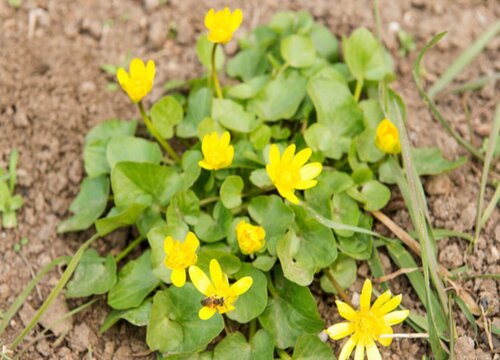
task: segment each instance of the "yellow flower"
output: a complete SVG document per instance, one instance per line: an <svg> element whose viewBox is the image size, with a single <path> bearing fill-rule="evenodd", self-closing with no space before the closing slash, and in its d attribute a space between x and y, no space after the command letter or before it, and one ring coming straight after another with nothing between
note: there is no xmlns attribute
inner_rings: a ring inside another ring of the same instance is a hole
<svg viewBox="0 0 500 360"><path fill-rule="evenodd" d="M298 204L299 200L294 193L295 189L300 190L308 189L313 187L317 184L317 180L313 180L322 172L322 167L321 163L317 162L306 164L312 154L312 150L308 148L303 149L295 155L295 145L291 145L286 148L281 158L278 146L274 144L271 146L269 155L270 161L266 168L267 173L272 182L275 186L282 197L288 199L291 203Z"/></svg>
<svg viewBox="0 0 500 360"><path fill-rule="evenodd" d="M202 140L202 152L204 156L203 160L199 161L199 166L208 170L216 170L228 167L231 165L234 155L234 147L230 143L230 133L225 131L220 138L215 130L214 132L205 135Z"/></svg>
<svg viewBox="0 0 500 360"><path fill-rule="evenodd" d="M266 234L264 229L261 227L252 225L244 221L240 221L236 228L236 232L238 243L242 253L247 255L252 254L260 250L264 247Z"/></svg>
<svg viewBox="0 0 500 360"><path fill-rule="evenodd" d="M210 9L205 16L205 25L209 31L208 40L213 43L219 43L224 44L230 41L234 32L238 29L242 22L243 16L241 9L237 9L232 13L227 6L223 10L215 12L215 9Z"/></svg>
<svg viewBox="0 0 500 360"><path fill-rule="evenodd" d="M234 304L238 297L248 291L253 283L252 277L246 276L240 279L230 286L227 275L222 272L220 265L216 259L211 259L209 267L211 280L199 267L194 265L189 268L189 273L192 283L205 297L201 302L203 306L199 312L200 319L205 320L210 319L217 311L221 314L231 311L235 309Z"/></svg>
<svg viewBox="0 0 500 360"><path fill-rule="evenodd" d="M118 81L122 88L128 95L133 102L137 103L143 99L152 89L155 75L155 63L151 60L149 60L146 66L141 59L135 58L131 61L129 73L127 73L125 69L121 68L118 69L117 76Z"/></svg>
<svg viewBox="0 0 500 360"><path fill-rule="evenodd" d="M384 346L389 346L392 341L392 338L381 337L384 333L389 335L393 333L391 326L401 323L409 316L409 310L393 311L401 303L402 295L392 297L391 292L387 291L377 298L371 307L372 282L367 279L364 284L360 298L360 310L356 311L347 304L341 301L336 301L339 313L342 317L349 321L336 324L328 328L326 331L333 340L338 340L350 335L352 335L343 347L339 356L339 360L347 360L356 346L355 360L363 360L365 348L368 360L380 360L381 356L375 342L376 340Z"/></svg>
<svg viewBox="0 0 500 360"><path fill-rule="evenodd" d="M194 233L190 232L189 231L182 243L178 240L174 240L171 236L167 236L164 241L164 249L166 256L164 263L166 267L172 270L171 277L172 283L177 287L183 287L186 281L186 269L192 265L196 264L197 260L196 250L199 248L200 242Z"/></svg>
<svg viewBox="0 0 500 360"><path fill-rule="evenodd" d="M378 148L385 153L392 154L397 154L401 152L401 147L399 137L399 133L397 128L389 119L384 119L378 124L376 131L376 136L375 143Z"/></svg>

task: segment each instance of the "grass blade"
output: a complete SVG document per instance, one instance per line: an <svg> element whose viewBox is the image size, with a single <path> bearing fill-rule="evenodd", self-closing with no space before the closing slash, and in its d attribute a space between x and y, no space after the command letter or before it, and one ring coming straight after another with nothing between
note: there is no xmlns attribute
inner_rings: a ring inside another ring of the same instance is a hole
<svg viewBox="0 0 500 360"><path fill-rule="evenodd" d="M27 298L30 294L33 289L43 277L48 272L58 265L69 261L70 257L64 256L55 259L48 264L43 267L37 274L27 285L15 300L5 313L3 318L0 324L0 335L4 332L10 321L15 315L18 310L24 303Z"/></svg>
<svg viewBox="0 0 500 360"><path fill-rule="evenodd" d="M453 296L454 300L459 307L471 326L474 331L474 339L477 337L478 333L478 329L475 318L463 300L455 294L453 294Z"/></svg>
<svg viewBox="0 0 500 360"><path fill-rule="evenodd" d="M459 85L455 86L445 93L459 94L464 92L478 90L487 85L488 83L493 82L500 80L500 73L497 72L487 76L482 76L472 80Z"/></svg>
<svg viewBox="0 0 500 360"><path fill-rule="evenodd" d="M446 32L442 32L431 39L431 41L426 44L419 54L413 68L413 76L419 95L430 109L434 116L450 135L454 137L456 141L471 153L475 157L482 161L484 158L480 151L467 141L457 132L456 132L444 118L431 98L425 91L421 82L420 70L420 66L422 59L426 52L443 38L446 34Z"/></svg>
<svg viewBox="0 0 500 360"><path fill-rule="evenodd" d="M481 228L483 227L488 220L491 215L492 214L500 199L500 182L497 186L496 190L490 202L486 208L482 216L479 224Z"/></svg>
<svg viewBox="0 0 500 360"><path fill-rule="evenodd" d="M477 241L482 227L481 224L481 213L483 206L484 201L484 197L488 176L489 171L498 139L499 134L500 130L500 105L497 105L493 125L489 137L487 150L485 156L481 178L480 190L478 195L477 210L475 231L474 242L470 245L475 245Z"/></svg>
<svg viewBox="0 0 500 360"><path fill-rule="evenodd" d="M9 164L9 188L11 195L12 193L13 195L16 182L16 171L19 155L19 154L16 149L13 149L11 153Z"/></svg>
<svg viewBox="0 0 500 360"><path fill-rule="evenodd" d="M435 83L430 88L428 92L430 98L433 98L440 92L466 67L472 62L474 58L482 52L485 47L500 31L500 21L498 21L489 28L455 60Z"/></svg>
<svg viewBox="0 0 500 360"><path fill-rule="evenodd" d="M71 259L66 269L60 279L56 285L28 325L22 331L9 347L14 350L38 322L47 309L50 307L71 277L81 259L83 255L85 250L89 247L92 242L99 238L99 234L95 234L82 245Z"/></svg>

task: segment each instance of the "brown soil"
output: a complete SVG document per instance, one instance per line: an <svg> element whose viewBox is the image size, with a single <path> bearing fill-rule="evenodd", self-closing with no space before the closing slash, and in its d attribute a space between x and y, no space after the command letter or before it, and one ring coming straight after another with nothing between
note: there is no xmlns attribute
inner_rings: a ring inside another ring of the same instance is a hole
<svg viewBox="0 0 500 360"><path fill-rule="evenodd" d="M26 203L19 215L19 227L14 230L0 230L0 310L5 310L39 269L57 256L72 254L91 232L61 236L56 234L56 225L68 215L68 209L83 176L82 149L85 134L94 125L106 119L138 117L136 111L122 93L105 90L110 78L100 70L100 64L121 62L127 54L154 59L158 67L156 85L150 100L159 98L166 79L185 79L201 73L194 51L196 36L203 31L203 16L208 8L225 6L223 1L170 0L165 3L158 0L72 1L26 0L18 11L9 7L6 0L0 0L0 165L5 167L11 148L17 148L20 153L18 193L22 194ZM457 144L433 119L419 98L411 77L411 67L416 54L404 59L396 55L398 44L393 28L395 23L414 35L419 48L434 34L447 29L450 33L425 59L426 79L432 82L445 70L454 58L500 16L500 5L497 1L457 0L404 0L381 3L383 38L394 56L399 78L394 84L408 105L410 139L417 146L439 146L449 160L466 154ZM23 358L78 359L91 352L96 359L153 358L144 342L145 332L121 323L102 336L97 331L108 310L102 299L53 332L70 332L59 341L52 334L27 350ZM470 232L473 228L481 167L471 161L457 171L425 181L431 214L436 227ZM306 9L340 36L361 25L374 29L371 1L285 0L254 0L238 3L245 13L244 31L269 19L272 14L283 9ZM463 240L447 239L439 243L439 261L450 269L468 264L472 274L500 273L500 213L497 208L486 226L473 256L464 259L466 244ZM495 104L499 102L498 86L492 84L468 96L449 95L439 99L439 105L446 118L466 137L470 135L462 106L467 103L472 121L474 142L478 145L489 132ZM459 359L493 359L483 328L474 344L472 330L458 308L454 311L460 338L456 345ZM500 327L499 281L475 278L462 283L476 301L487 305L487 318ZM45 278L13 321L0 342L10 343L59 278L60 271ZM500 71L499 37L458 77L463 81ZM430 351L423 341L396 340L383 354L386 359L415 359ZM392 292L409 294L403 304L418 313L422 309L403 276L391 281ZM121 251L129 238L127 231L120 231L99 242L98 251ZM397 199L384 211L404 228L409 228L411 222L402 202ZM328 325L337 320L331 299L317 297ZM363 278L369 274L366 265L359 265L359 281L349 290L359 292ZM18 255L12 248L23 236L30 240ZM382 254L387 274L395 270L394 265ZM62 302L54 311L53 320L63 313L66 305ZM176 39L167 38L168 29L177 29ZM82 301L69 301L70 308L80 305ZM493 336L493 347L499 349L499 340ZM234 53L236 44L228 44L227 50ZM337 353L340 344L332 344ZM487 199L493 193L488 188Z"/></svg>

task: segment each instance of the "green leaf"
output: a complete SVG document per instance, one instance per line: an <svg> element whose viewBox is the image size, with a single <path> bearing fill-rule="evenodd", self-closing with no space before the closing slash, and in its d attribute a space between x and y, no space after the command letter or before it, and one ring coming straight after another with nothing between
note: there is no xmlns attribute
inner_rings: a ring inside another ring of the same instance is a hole
<svg viewBox="0 0 500 360"><path fill-rule="evenodd" d="M330 346L322 341L321 340L318 335L303 335L298 338L293 351L292 360L331 360L336 359Z"/></svg>
<svg viewBox="0 0 500 360"><path fill-rule="evenodd" d="M216 259L219 263L224 273L228 275L232 275L239 271L242 265L240 259L236 256L230 253L229 253L227 249L223 250L213 249L207 246L203 246L200 251L198 255L198 260L196 264L200 268L207 273L209 272L209 264L212 259Z"/></svg>
<svg viewBox="0 0 500 360"><path fill-rule="evenodd" d="M176 223L175 219L179 219L187 224L194 225L198 222L198 218L200 214L200 207L199 200L195 193L191 190L187 190L183 191L178 191L172 198L169 206L167 210L167 223Z"/></svg>
<svg viewBox="0 0 500 360"><path fill-rule="evenodd" d="M285 279L278 267L274 272L274 284L275 290L263 314L259 317L259 321L263 328L271 334L275 341L278 348L283 349L294 346L297 340L301 335L308 334L316 334L323 329L324 323L318 312L315 301L309 289L298 285Z"/></svg>
<svg viewBox="0 0 500 360"><path fill-rule="evenodd" d="M196 53L200 62L204 67L206 69L210 71L212 67L211 62L211 57L213 46L216 45L209 41L207 35L204 34L199 36L197 40L196 47ZM218 70L222 69L225 59L224 52L222 46L218 46L216 50L215 61L217 71Z"/></svg>
<svg viewBox="0 0 500 360"><path fill-rule="evenodd" d="M213 242L218 241L226 237L232 221L233 217L230 211L223 206L221 202L217 202L213 211L213 217L203 212L200 215L198 223L195 226L195 232L202 241L209 242Z"/></svg>
<svg viewBox="0 0 500 360"><path fill-rule="evenodd" d="M156 205L166 206L173 194L178 190L181 185L181 178L173 168L147 163L121 162L117 164L113 169L111 175L111 180L114 197L114 201L117 207L126 207L136 202L136 199L145 195L150 195Z"/></svg>
<svg viewBox="0 0 500 360"><path fill-rule="evenodd" d="M270 79L270 75L260 75L262 76L257 76L251 79L246 82L238 84L230 88L227 93L227 96L233 98L242 100L246 100L252 98L263 89L264 86L268 83Z"/></svg>
<svg viewBox="0 0 500 360"><path fill-rule="evenodd" d="M86 229L92 225L102 214L105 211L108 200L109 192L109 179L105 176L99 176L101 177L89 178L85 178L82 182L80 192L70 206L69 210L75 214L75 215L61 222L57 229L58 233L62 233L72 231L77 231Z"/></svg>
<svg viewBox="0 0 500 360"><path fill-rule="evenodd" d="M260 118L265 121L274 121L292 118L297 111L301 102L304 98L306 93L305 89L306 83L306 79L294 71L288 74L288 76L283 75L276 78L267 83L263 90L252 99L250 99L247 105L247 110L254 113Z"/></svg>
<svg viewBox="0 0 500 360"><path fill-rule="evenodd" d="M346 138L336 138L329 126L321 123L314 123L305 130L304 137L306 143L313 151L322 153L325 157L335 159L340 159L343 153L347 152L350 141Z"/></svg>
<svg viewBox="0 0 500 360"><path fill-rule="evenodd" d="M294 214L291 208L285 204L281 198L275 195L268 196L259 196L252 198L248 207L248 212L252 219L264 228L266 232L266 237L267 249L272 255L276 255L276 243L284 234L293 220Z"/></svg>
<svg viewBox="0 0 500 360"><path fill-rule="evenodd" d="M160 283L159 279L152 272L150 259L151 255L150 250L146 250L138 259L129 262L118 272L118 280L108 293L108 305L117 310L127 309L139 306L152 290L153 291Z"/></svg>
<svg viewBox="0 0 500 360"><path fill-rule="evenodd" d="M197 90L194 90L189 94L188 101L187 113L185 117L178 125L176 129L176 133L179 137L183 138L196 137L198 132L198 126L203 119L211 114L212 104L212 93L211 89L204 87Z"/></svg>
<svg viewBox="0 0 500 360"><path fill-rule="evenodd" d="M375 144L376 130L372 128L366 128L362 133L355 137L355 141L358 158L363 162L375 163L381 160L385 155L384 153L377 148Z"/></svg>
<svg viewBox="0 0 500 360"><path fill-rule="evenodd" d="M141 138L126 136L128 137L122 137L111 139L108 144L106 154L107 160L110 167L114 168L117 163L129 161L131 162L144 163L160 164L162 157L160 146L155 142L151 142Z"/></svg>
<svg viewBox="0 0 500 360"><path fill-rule="evenodd" d="M378 181L376 180L371 180L363 185L361 192L364 198L364 207L366 211L374 211L382 209L389 202L391 195L390 189Z"/></svg>
<svg viewBox="0 0 500 360"><path fill-rule="evenodd" d="M165 96L156 102L152 107L150 113L152 122L162 137L166 139L171 139L174 135L174 126L178 124L182 121L184 115L182 106L180 104L173 96Z"/></svg>
<svg viewBox="0 0 500 360"><path fill-rule="evenodd" d="M312 66L316 61L316 52L315 45L311 37L306 37L308 36L294 34L287 37L282 40L280 50L281 48L281 54L285 61L291 66L297 68L303 68Z"/></svg>
<svg viewBox="0 0 500 360"><path fill-rule="evenodd" d="M203 350L224 328L224 322L221 315L215 314L210 320L201 320L198 315L198 312L201 307L200 303L203 297L190 283L186 283L182 288L171 287L167 290L159 291L155 294L149 322L147 329L146 342L151 350L174 354L196 352Z"/></svg>
<svg viewBox="0 0 500 360"><path fill-rule="evenodd" d="M245 111L241 105L229 99L214 99L212 109L212 118L227 129L243 133L248 133L254 130L259 124L256 119L255 115L249 112Z"/></svg>
<svg viewBox="0 0 500 360"><path fill-rule="evenodd" d="M96 229L100 236L104 236L108 234L118 228L134 224L147 207L151 204L151 197L146 196L146 197L137 199L138 203L134 203L127 207L122 210L115 208L112 209L105 218L100 219L95 222Z"/></svg>
<svg viewBox="0 0 500 360"><path fill-rule="evenodd" d="M378 125L385 117L381 107L379 101L372 99L368 99L359 102L359 105L362 110L364 114L365 124L365 128L375 129Z"/></svg>
<svg viewBox="0 0 500 360"><path fill-rule="evenodd" d="M256 268L265 272L267 272L271 270L276 262L277 258L274 256L261 255L256 257L256 258L252 263L252 265Z"/></svg>
<svg viewBox="0 0 500 360"><path fill-rule="evenodd" d="M272 338L267 331L261 329L255 333L252 339L248 343L243 334L239 332L232 333L228 335L215 347L214 354L214 358L220 360L233 360L236 358L240 360L272 360L274 353L274 343Z"/></svg>
<svg viewBox="0 0 500 360"><path fill-rule="evenodd" d="M84 156L84 164L85 170L89 177L94 177L102 175L109 174L111 169L108 163L106 152L109 140L125 136L134 136L137 126L137 121L131 121L127 122L114 119L104 122L96 126L90 130L85 139Z"/></svg>
<svg viewBox="0 0 500 360"><path fill-rule="evenodd" d="M337 258L326 270L330 272L337 282L343 289L348 289L356 281L357 275L357 266L355 260L341 253ZM322 275L320 279L320 284L323 291L330 293L337 294L337 292L326 275Z"/></svg>
<svg viewBox="0 0 500 360"><path fill-rule="evenodd" d="M257 76L265 73L269 68L269 62L264 51L259 48L255 47L251 48L245 49L237 53L234 57L229 60L227 67L227 74L231 77L235 78L237 77L242 79L243 81L247 81Z"/></svg>
<svg viewBox="0 0 500 360"><path fill-rule="evenodd" d="M83 255L73 275L73 279L68 282L67 286L66 297L71 298L84 297L96 294L103 294L109 291L116 281L116 263L112 255L109 254L106 258L99 256L96 251L92 249L87 249Z"/></svg>
<svg viewBox="0 0 500 360"><path fill-rule="evenodd" d="M334 194L332 201L332 220L342 224L353 226L358 226L360 215L360 211L357 202L350 197L344 193ZM335 230L335 233L341 236L345 237L349 237L353 235L355 231L345 230Z"/></svg>
<svg viewBox="0 0 500 360"><path fill-rule="evenodd" d="M341 193L354 186L354 183L351 177L346 173L340 171L324 169L317 179L318 183L315 187L308 189L304 192L305 198L307 203L322 215L329 218L331 214L331 195Z"/></svg>
<svg viewBox="0 0 500 360"><path fill-rule="evenodd" d="M152 299L147 299L138 307L126 310L112 310L108 315L99 329L99 333L100 335L104 333L121 319L125 319L130 323L136 326L144 326L148 325L152 306Z"/></svg>
<svg viewBox="0 0 500 360"><path fill-rule="evenodd" d="M247 323L261 315L265 309L268 303L267 282L265 274L248 263L243 263L240 270L235 275L237 280L249 275L253 279L253 283L249 290L238 298L234 305L236 309L227 313L227 317L242 324Z"/></svg>
<svg viewBox="0 0 500 360"><path fill-rule="evenodd" d="M241 177L236 175L231 175L226 178L221 186L220 191L220 198L222 203L226 208L231 209L236 208L241 205L242 202L241 197L242 191L244 187L244 183Z"/></svg>
<svg viewBox="0 0 500 360"><path fill-rule="evenodd" d="M267 173L265 169L256 169L251 172L249 179L254 185L260 188L263 188L268 187L272 185L272 182Z"/></svg>
<svg viewBox="0 0 500 360"><path fill-rule="evenodd" d="M270 144L271 136L271 128L266 125L262 124L258 127L250 134L249 139L255 149L260 150L264 149L266 145Z"/></svg>
<svg viewBox="0 0 500 360"><path fill-rule="evenodd" d="M281 263L284 275L287 279L303 286L307 286L311 284L314 278L315 273L319 271L333 262L337 256L337 252L335 240L332 230L322 225L308 214L302 207L294 207L295 217L295 224L289 232L278 241L276 249Z"/></svg>
<svg viewBox="0 0 500 360"><path fill-rule="evenodd" d="M90 130L87 134L85 138L85 143L88 144L100 140L108 140L114 138L125 136L134 136L137 126L137 121L122 121L115 119L109 120L97 125Z"/></svg>
<svg viewBox="0 0 500 360"><path fill-rule="evenodd" d="M343 253L357 260L366 260L371 257L373 240L373 236L367 233L356 232L350 237L338 236L337 238L339 247L342 252ZM373 222L373 218L365 213L361 212L359 218L358 226L367 230L367 231L371 231Z"/></svg>
<svg viewBox="0 0 500 360"><path fill-rule="evenodd" d="M419 176L426 175L438 175L450 171L459 167L464 164L467 160L465 157L461 157L454 161L449 161L444 158L441 152L438 148L412 148L412 157L416 172ZM388 162L384 162L379 169L379 178L382 182L390 184L396 183L396 179L392 173L391 169Z"/></svg>
<svg viewBox="0 0 500 360"><path fill-rule="evenodd" d="M359 28L354 31L349 38L343 40L343 50L345 62L356 79L361 80L381 80L392 71L387 62L385 54L379 42L367 28Z"/></svg>
<svg viewBox="0 0 500 360"><path fill-rule="evenodd" d="M317 53L323 57L327 60L331 62L337 62L339 55L339 47L338 42L336 38L328 28L320 24L314 24L310 35L315 47Z"/></svg>
<svg viewBox="0 0 500 360"><path fill-rule="evenodd" d="M201 173L201 168L198 163L203 157L200 151L194 150L188 150L183 153L181 163L183 171L181 182L181 188L185 190L189 190L199 177Z"/></svg>
<svg viewBox="0 0 500 360"><path fill-rule="evenodd" d="M296 13L291 11L283 11L275 14L273 16L269 23L269 27L275 32L280 34L285 33L292 31L295 21Z"/></svg>

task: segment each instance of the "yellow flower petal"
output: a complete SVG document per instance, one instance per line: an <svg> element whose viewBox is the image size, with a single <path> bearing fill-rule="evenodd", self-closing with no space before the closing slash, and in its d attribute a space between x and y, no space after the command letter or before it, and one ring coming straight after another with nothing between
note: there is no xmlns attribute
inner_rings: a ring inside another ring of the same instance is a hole
<svg viewBox="0 0 500 360"><path fill-rule="evenodd" d="M207 13L204 20L205 26L208 28L206 29L210 29L214 26L215 16L215 11L212 7Z"/></svg>
<svg viewBox="0 0 500 360"><path fill-rule="evenodd" d="M228 147L230 142L230 133L227 131L225 131L222 135L219 141L220 146L224 148Z"/></svg>
<svg viewBox="0 0 500 360"><path fill-rule="evenodd" d="M209 164L204 160L202 160L198 162L199 166L207 170L212 170L215 168L210 164Z"/></svg>
<svg viewBox="0 0 500 360"><path fill-rule="evenodd" d="M341 322L343 323L338 323L331 326L326 330L327 334L334 340L339 340L347 336L351 335L354 331L354 326L352 323L348 322Z"/></svg>
<svg viewBox="0 0 500 360"><path fill-rule="evenodd" d="M368 339L366 346L366 351L368 360L382 360L381 354L380 353L375 343L372 339Z"/></svg>
<svg viewBox="0 0 500 360"><path fill-rule="evenodd" d="M379 296L373 304L371 308L374 311L379 311L380 307L385 304L385 303L391 299L392 295L390 290L387 290Z"/></svg>
<svg viewBox="0 0 500 360"><path fill-rule="evenodd" d="M215 291L214 287L212 283L205 273L197 266L194 265L189 267L189 274L191 281L198 291L207 296L211 296Z"/></svg>
<svg viewBox="0 0 500 360"><path fill-rule="evenodd" d="M228 146L226 153L226 161L227 167L230 166L233 160L234 156L234 148L231 144L230 146Z"/></svg>
<svg viewBox="0 0 500 360"><path fill-rule="evenodd" d="M298 205L300 202L298 198L293 192L289 192L284 195L284 199L285 198L292 203Z"/></svg>
<svg viewBox="0 0 500 360"><path fill-rule="evenodd" d="M390 345L391 344L393 339L389 337L380 338L380 337L376 339L380 344L386 347ZM382 332L382 334L389 334L387 335L393 334L393 329L389 326L384 326Z"/></svg>
<svg viewBox="0 0 500 360"><path fill-rule="evenodd" d="M317 185L318 181L316 180L302 180L296 185L296 189L301 190L305 190L313 187Z"/></svg>
<svg viewBox="0 0 500 360"><path fill-rule="evenodd" d="M372 284L370 280L366 279L364 283L360 298L360 310L363 311L368 311L370 307L371 302L372 288Z"/></svg>
<svg viewBox="0 0 500 360"><path fill-rule="evenodd" d="M344 345L342 348L341 352L339 355L339 360L347 360L350 356L356 344L356 343L353 339L353 337L351 337Z"/></svg>
<svg viewBox="0 0 500 360"><path fill-rule="evenodd" d="M356 347L355 356L354 355L354 360L363 360L364 358L364 349L365 349L363 341L359 341Z"/></svg>
<svg viewBox="0 0 500 360"><path fill-rule="evenodd" d="M185 269L173 269L173 270L171 274L171 280L173 284L177 287L182 287L185 285L186 279L186 273Z"/></svg>
<svg viewBox="0 0 500 360"><path fill-rule="evenodd" d="M199 311L199 318L203 320L207 320L211 318L216 312L216 309L214 308L203 306Z"/></svg>
<svg viewBox="0 0 500 360"><path fill-rule="evenodd" d="M310 148L305 148L296 154L292 161L292 165L298 167L302 167L308 161L312 154L312 149Z"/></svg>
<svg viewBox="0 0 500 360"><path fill-rule="evenodd" d="M231 31L233 32L237 30L240 26L242 22L243 18L243 14L241 10L236 8L231 16Z"/></svg>
<svg viewBox="0 0 500 360"><path fill-rule="evenodd" d="M243 294L249 290L253 283L253 279L249 276L245 276L233 284L231 285L230 290L233 296L239 296Z"/></svg>
<svg viewBox="0 0 500 360"><path fill-rule="evenodd" d="M128 74L125 69L121 68L119 68L117 72L117 79L121 87L125 89L128 85L128 83L130 80L130 78Z"/></svg>
<svg viewBox="0 0 500 360"><path fill-rule="evenodd" d="M184 243L187 248L193 252L195 252L198 248L200 244L199 240L193 232L189 231L187 235L186 236Z"/></svg>
<svg viewBox="0 0 500 360"><path fill-rule="evenodd" d="M322 169L322 165L318 162L313 162L315 163L310 163L304 166L300 169L300 172L301 180L308 180L312 179L316 177L321 173Z"/></svg>
<svg viewBox="0 0 500 360"><path fill-rule="evenodd" d="M347 304L341 301L336 300L338 301L334 302L336 303L340 316L347 320L352 321L356 318L357 314L355 310L353 309Z"/></svg>
<svg viewBox="0 0 500 360"><path fill-rule="evenodd" d="M390 326L398 324L402 322L407 318L409 314L409 310L402 310L398 311L395 311L390 313L383 316L383 318L386 324Z"/></svg>
<svg viewBox="0 0 500 360"><path fill-rule="evenodd" d="M146 66L146 74L148 79L152 82L153 82L155 75L155 65L154 61L150 60L149 60Z"/></svg>
<svg viewBox="0 0 500 360"><path fill-rule="evenodd" d="M401 294L399 295L394 297L381 306L379 310L379 313L384 314L386 314L392 311L398 307L401 303L402 299L402 295Z"/></svg>
<svg viewBox="0 0 500 360"><path fill-rule="evenodd" d="M278 147L276 144L272 144L270 147L269 154L269 159L271 164L275 164L280 162L280 152Z"/></svg>
<svg viewBox="0 0 500 360"><path fill-rule="evenodd" d="M296 148L295 144L290 144L285 150L281 159L281 162L286 163L291 163L292 160L294 156Z"/></svg>
<svg viewBox="0 0 500 360"><path fill-rule="evenodd" d="M168 255L172 250L174 245L174 241L172 237L171 236L167 236L164 241L164 253Z"/></svg>
<svg viewBox="0 0 500 360"><path fill-rule="evenodd" d="M222 289L226 287L227 285L227 281L223 273L219 263L216 259L212 259L210 262L209 266L210 276L213 284L216 289Z"/></svg>
<svg viewBox="0 0 500 360"><path fill-rule="evenodd" d="M135 58L131 61L130 66L130 77L132 78L141 77L144 75L145 71L145 66L144 62L140 59L139 58Z"/></svg>

